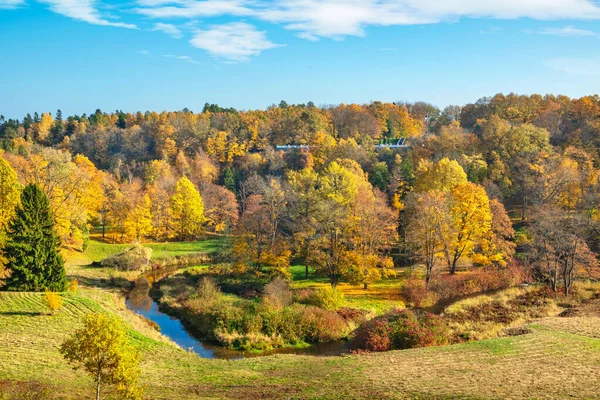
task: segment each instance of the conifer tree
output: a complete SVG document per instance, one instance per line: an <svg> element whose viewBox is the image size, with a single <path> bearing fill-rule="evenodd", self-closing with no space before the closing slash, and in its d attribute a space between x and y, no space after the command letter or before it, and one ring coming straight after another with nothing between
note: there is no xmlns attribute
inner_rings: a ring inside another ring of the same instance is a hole
<svg viewBox="0 0 600 400"><path fill-rule="evenodd" d="M54 223L49 200L46 194L35 184L28 184L21 194L21 205L16 209L16 214L9 224L8 231L8 238L5 250L7 261L6 267L10 271L10 275L5 281L4 289L14 291L43 291L47 290L59 292L66 290L67 282L63 259L59 253L60 241L54 229Z"/></svg>

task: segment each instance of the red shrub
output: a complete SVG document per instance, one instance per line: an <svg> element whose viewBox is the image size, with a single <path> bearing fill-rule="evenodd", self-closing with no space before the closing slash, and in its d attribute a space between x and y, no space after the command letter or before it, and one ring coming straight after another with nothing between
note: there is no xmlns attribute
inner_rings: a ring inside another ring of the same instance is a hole
<svg viewBox="0 0 600 400"><path fill-rule="evenodd" d="M387 351L391 349L391 337L392 329L385 319L375 319L366 323L357 330L352 347L362 350L377 352Z"/></svg>
<svg viewBox="0 0 600 400"><path fill-rule="evenodd" d="M432 314L418 315L409 310L396 310L368 322L357 330L351 345L352 348L370 351L385 351L395 349L402 349L443 345L448 343L448 332L446 326L440 318Z"/></svg>
<svg viewBox="0 0 600 400"><path fill-rule="evenodd" d="M491 290L501 289L511 287L529 281L529 275L524 268L516 264L511 264L505 268L499 269L486 269L482 268L467 272L451 275L447 274L436 276L430 285L430 290L436 293L441 300L456 298L470 295Z"/></svg>
<svg viewBox="0 0 600 400"><path fill-rule="evenodd" d="M416 307L421 307L427 300L429 295L426 289L424 280L411 277L406 282L402 289L402 293L401 294L407 303L411 303Z"/></svg>

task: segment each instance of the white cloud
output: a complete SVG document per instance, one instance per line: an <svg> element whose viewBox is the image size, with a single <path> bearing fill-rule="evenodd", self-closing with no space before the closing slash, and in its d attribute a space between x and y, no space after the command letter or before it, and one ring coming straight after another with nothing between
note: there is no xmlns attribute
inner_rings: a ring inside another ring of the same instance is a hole
<svg viewBox="0 0 600 400"><path fill-rule="evenodd" d="M141 50L137 53L144 55L151 55L151 53L147 50Z"/></svg>
<svg viewBox="0 0 600 400"><path fill-rule="evenodd" d="M83 21L95 25L121 27L131 29L137 29L136 25L119 22L110 21L102 17L99 12L95 7L95 0L37 0L40 2L49 5L50 10L54 12L76 20Z"/></svg>
<svg viewBox="0 0 600 400"><path fill-rule="evenodd" d="M191 64L202 64L189 56L179 56L170 54L166 54L162 57L173 59L181 60Z"/></svg>
<svg viewBox="0 0 600 400"><path fill-rule="evenodd" d="M600 58L572 58L565 57L561 58L557 58L545 61L545 66L560 72L563 72L572 75L600 75Z"/></svg>
<svg viewBox="0 0 600 400"><path fill-rule="evenodd" d="M543 35L549 35L565 37L596 37L600 38L600 34L589 30L585 30L576 28L572 26L567 26L563 28L546 28L536 31L528 30L527 33L533 33Z"/></svg>
<svg viewBox="0 0 600 400"><path fill-rule="evenodd" d="M0 0L0 9L13 9L25 4L25 0Z"/></svg>
<svg viewBox="0 0 600 400"><path fill-rule="evenodd" d="M174 25L170 24L162 23L157 23L153 25L152 31L159 31L163 32L172 37L178 39L183 37L183 34L181 30Z"/></svg>
<svg viewBox="0 0 600 400"><path fill-rule="evenodd" d="M153 18L185 18L208 17L213 17L225 15L244 16L253 15L255 12L245 6L246 0L205 0L201 1L189 0L178 0L174 1L156 0L138 0L138 4L145 7L135 8L134 11L143 15Z"/></svg>
<svg viewBox="0 0 600 400"><path fill-rule="evenodd" d="M255 56L261 53L262 51L280 46L269 41L266 37L265 32L259 31L253 26L245 23L236 22L222 25L216 25L206 30L198 30L190 42L193 46L207 51L217 57L232 61L247 61L251 56Z"/></svg>
<svg viewBox="0 0 600 400"><path fill-rule="evenodd" d="M153 18L187 18L223 16L245 16L285 25L287 29L299 32L298 36L312 41L320 37L342 38L348 35L363 36L367 26L381 26L427 24L458 20L462 18L486 18L505 19L528 18L540 20L555 20L576 19L589 20L600 19L600 7L592 0L261 0L138 0L139 7L135 11Z"/></svg>
<svg viewBox="0 0 600 400"><path fill-rule="evenodd" d="M600 7L588 0L415 0L281 0L272 3L273 6L260 13L261 18L276 23L283 23L288 29L300 31L313 36L328 37L342 37L348 35L362 36L366 26L381 26L427 24L449 21L455 21L461 18L487 18L504 19L529 18L543 20L566 19L600 19Z"/></svg>
<svg viewBox="0 0 600 400"><path fill-rule="evenodd" d="M499 34L502 30L502 28L493 26L486 30L484 29L479 31L480 34L487 35L495 35Z"/></svg>

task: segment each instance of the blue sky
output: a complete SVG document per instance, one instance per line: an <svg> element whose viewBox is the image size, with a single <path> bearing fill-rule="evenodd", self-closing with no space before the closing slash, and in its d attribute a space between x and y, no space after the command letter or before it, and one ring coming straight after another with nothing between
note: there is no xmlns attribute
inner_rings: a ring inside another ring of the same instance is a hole
<svg viewBox="0 0 600 400"><path fill-rule="evenodd" d="M179 110L186 107L198 112L206 102L244 109L263 108L284 99L290 104L314 101L317 105L373 101L427 101L439 106L467 103L500 92L565 94L573 97L600 92L600 3L594 0L128 0L117 1L71 0L0 0L0 73L3 79L0 114L19 119L26 113L61 110L66 114L91 113L97 108L107 111Z"/></svg>

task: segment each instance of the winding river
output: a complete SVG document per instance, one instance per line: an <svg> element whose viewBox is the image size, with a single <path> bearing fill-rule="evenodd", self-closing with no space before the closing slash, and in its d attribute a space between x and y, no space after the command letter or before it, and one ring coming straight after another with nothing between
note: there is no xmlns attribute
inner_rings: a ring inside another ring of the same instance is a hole
<svg viewBox="0 0 600 400"><path fill-rule="evenodd" d="M238 359L276 354L298 354L318 356L334 356L346 353L348 349L346 341L338 341L327 343L320 343L304 348L285 348L256 353L231 350L220 346L203 342L195 338L184 326L180 320L160 311L158 305L149 294L152 283L164 278L175 271L161 270L160 274L154 271L146 275L144 279L139 279L126 302L127 308L155 323L159 326L162 334L168 337L182 348L194 352L204 358L233 360Z"/></svg>

